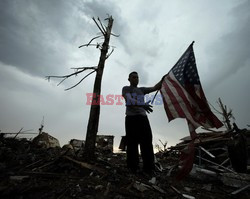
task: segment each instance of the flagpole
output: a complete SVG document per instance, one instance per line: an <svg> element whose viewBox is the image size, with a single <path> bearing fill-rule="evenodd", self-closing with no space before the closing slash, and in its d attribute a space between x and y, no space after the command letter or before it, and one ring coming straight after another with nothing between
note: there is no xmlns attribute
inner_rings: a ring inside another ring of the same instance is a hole
<svg viewBox="0 0 250 199"><path fill-rule="evenodd" d="M153 104L155 98L159 91L158 89L154 96L152 100L151 104Z"/></svg>

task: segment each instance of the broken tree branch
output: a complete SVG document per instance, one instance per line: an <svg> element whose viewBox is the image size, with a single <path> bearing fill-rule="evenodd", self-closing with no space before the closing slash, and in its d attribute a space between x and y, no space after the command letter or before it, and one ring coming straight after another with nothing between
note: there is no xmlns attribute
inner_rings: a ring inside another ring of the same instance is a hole
<svg viewBox="0 0 250 199"><path fill-rule="evenodd" d="M103 31L106 32L105 30L107 29L105 28L104 27L99 17L97 18L101 26Z"/></svg>
<svg viewBox="0 0 250 199"><path fill-rule="evenodd" d="M108 54L107 54L105 59L108 59L111 54L113 53L114 49L112 49L112 51Z"/></svg>
<svg viewBox="0 0 250 199"><path fill-rule="evenodd" d="M98 35L100 36L97 36L93 38L86 44L79 46L79 48L86 46L89 47L87 46L91 45L92 40L93 42L96 38L97 39L101 37L103 37L103 35ZM92 44L93 45L95 46L98 45L97 43L96 45Z"/></svg>
<svg viewBox="0 0 250 199"><path fill-rule="evenodd" d="M216 109L212 104L208 102L210 106L212 106L213 109L219 114L223 115L223 113Z"/></svg>
<svg viewBox="0 0 250 199"><path fill-rule="evenodd" d="M62 78L64 79L60 81L57 85L58 86L64 81L68 78L74 75L76 75L85 71L86 70L93 70L93 71L86 75L80 82L88 76L97 70L97 68L95 67L83 67L79 68L75 68L77 71L68 75L60 76L46 76L46 80L47 78L49 82L50 78ZM78 82L77 86L79 84ZM68 90L70 89L65 89Z"/></svg>
<svg viewBox="0 0 250 199"><path fill-rule="evenodd" d="M75 87L81 83L84 79L93 73L96 72L95 70L89 73L81 79L78 83L73 86L69 88L65 89L65 91L69 90Z"/></svg>
<svg viewBox="0 0 250 199"><path fill-rule="evenodd" d="M72 68L70 69L74 69L78 71L78 70L82 69L86 70L90 69L95 70L97 69L97 66L92 66L94 67L82 67Z"/></svg>
<svg viewBox="0 0 250 199"><path fill-rule="evenodd" d="M103 35L104 37L106 34L106 30L103 30L97 22L95 18L94 17L92 18L96 24L98 28L101 32Z"/></svg>
<svg viewBox="0 0 250 199"><path fill-rule="evenodd" d="M121 35L117 35L113 33L111 33L112 36L119 37Z"/></svg>
<svg viewBox="0 0 250 199"><path fill-rule="evenodd" d="M100 45L101 46L98 42L97 44L88 44L90 45L85 44L78 47L80 48L86 46L95 46L95 47L100 49Z"/></svg>
<svg viewBox="0 0 250 199"><path fill-rule="evenodd" d="M231 108L228 112L227 110L227 106L225 104L224 106L220 98L218 99L218 103L222 111L222 116L223 114L224 121L223 121L228 130L232 130L232 125L231 127L230 119L233 118L234 120L234 117L232 113L232 112Z"/></svg>
<svg viewBox="0 0 250 199"><path fill-rule="evenodd" d="M14 136L14 139L18 136L19 132L20 134L23 128L21 128L18 133Z"/></svg>
<svg viewBox="0 0 250 199"><path fill-rule="evenodd" d="M50 78L68 78L74 75L76 75L84 71L83 69L82 71L78 71L68 75L58 76L46 76L46 79L50 80Z"/></svg>

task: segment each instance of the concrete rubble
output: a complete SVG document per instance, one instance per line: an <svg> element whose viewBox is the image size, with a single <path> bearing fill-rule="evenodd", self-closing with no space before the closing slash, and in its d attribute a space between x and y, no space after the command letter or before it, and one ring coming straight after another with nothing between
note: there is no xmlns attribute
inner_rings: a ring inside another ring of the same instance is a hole
<svg viewBox="0 0 250 199"><path fill-rule="evenodd" d="M42 132L32 140L32 143L36 145L41 147L48 148L60 147L60 145L58 139L57 139L45 132Z"/></svg>
<svg viewBox="0 0 250 199"><path fill-rule="evenodd" d="M113 198L117 199L136 198L150 198L154 199L175 198L206 199L227 198L249 198L250 190L249 157L247 152L249 151L249 130L239 130L241 131L204 133L199 134L200 139L196 141L195 146L196 151L193 169L187 177L181 181L176 181L176 174L178 173L179 155L181 150L189 143L190 139L188 138L183 139L181 143L155 154L155 158L157 165L155 173L151 175L141 172L134 174L129 173L126 167L126 154L123 152L117 153L113 153L113 136L102 136L97 139L96 160L92 162L86 162L81 152L84 148L84 141L72 139L68 145L63 147L56 145L40 145L38 141L7 137L3 135L0 136L0 198L15 198L19 199L23 198L27 199L32 198L55 198L59 199L66 198ZM237 162L235 160L240 153L243 161Z"/></svg>

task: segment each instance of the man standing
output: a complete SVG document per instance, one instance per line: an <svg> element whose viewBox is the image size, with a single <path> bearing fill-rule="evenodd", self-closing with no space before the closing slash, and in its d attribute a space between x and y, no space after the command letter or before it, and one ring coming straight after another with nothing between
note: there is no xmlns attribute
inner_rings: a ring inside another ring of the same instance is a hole
<svg viewBox="0 0 250 199"><path fill-rule="evenodd" d="M137 87L139 81L138 72L130 72L128 79L130 83L130 86L125 86L122 90L122 94L125 99L126 103L126 109L125 128L126 132L127 152L127 166L132 172L136 172L139 168L139 156L138 145L140 145L141 155L143 162L143 171L147 173L151 173L155 168L154 161L154 155L152 141L152 133L149 121L145 111L149 113L153 111L149 102L145 103L144 100L144 95L155 91L160 89L162 81L158 82L155 86L151 87Z"/></svg>

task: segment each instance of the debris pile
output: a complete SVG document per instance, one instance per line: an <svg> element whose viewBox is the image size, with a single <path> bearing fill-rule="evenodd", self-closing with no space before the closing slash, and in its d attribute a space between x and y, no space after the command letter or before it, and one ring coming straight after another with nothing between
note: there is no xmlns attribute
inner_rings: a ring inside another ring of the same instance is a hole
<svg viewBox="0 0 250 199"><path fill-rule="evenodd" d="M224 171L231 171L232 169L236 172L241 173L247 173L247 165L250 165L250 156L247 154L250 154L250 131L246 129L240 130L234 123L235 127L233 130L225 132L216 132L198 133L198 139L195 140L196 156L196 164L203 167L210 167L208 168L219 172ZM181 139L183 141L175 146L169 148L169 153L178 153L186 147L187 147L192 138L186 137Z"/></svg>
<svg viewBox="0 0 250 199"><path fill-rule="evenodd" d="M126 167L126 153L114 153L111 151L103 150L100 146L96 151L96 160L92 162L86 162L79 151L83 148L76 149L73 147L44 147L26 139L11 138L0 136L0 198L27 198L55 198L59 199L64 198L86 198L90 199L99 198L113 198L117 199L136 198L156 198L160 199L169 198L202 198L206 199L235 197L236 198L247 198L250 193L250 181L249 174L244 174L236 172L233 168L227 167L225 162L222 167L213 165L208 167L209 163L202 159L198 160L189 176L182 181L176 181L175 177L178 167L177 167L179 159L178 151L185 142L182 143L174 148L156 154L156 164L157 168L156 172L151 175L141 172L135 174L129 173ZM213 154L217 158L218 154L208 148L211 144L203 145L196 145L203 147L202 154L202 158L206 159ZM221 162L225 157L219 157ZM210 161L221 164L217 161Z"/></svg>

